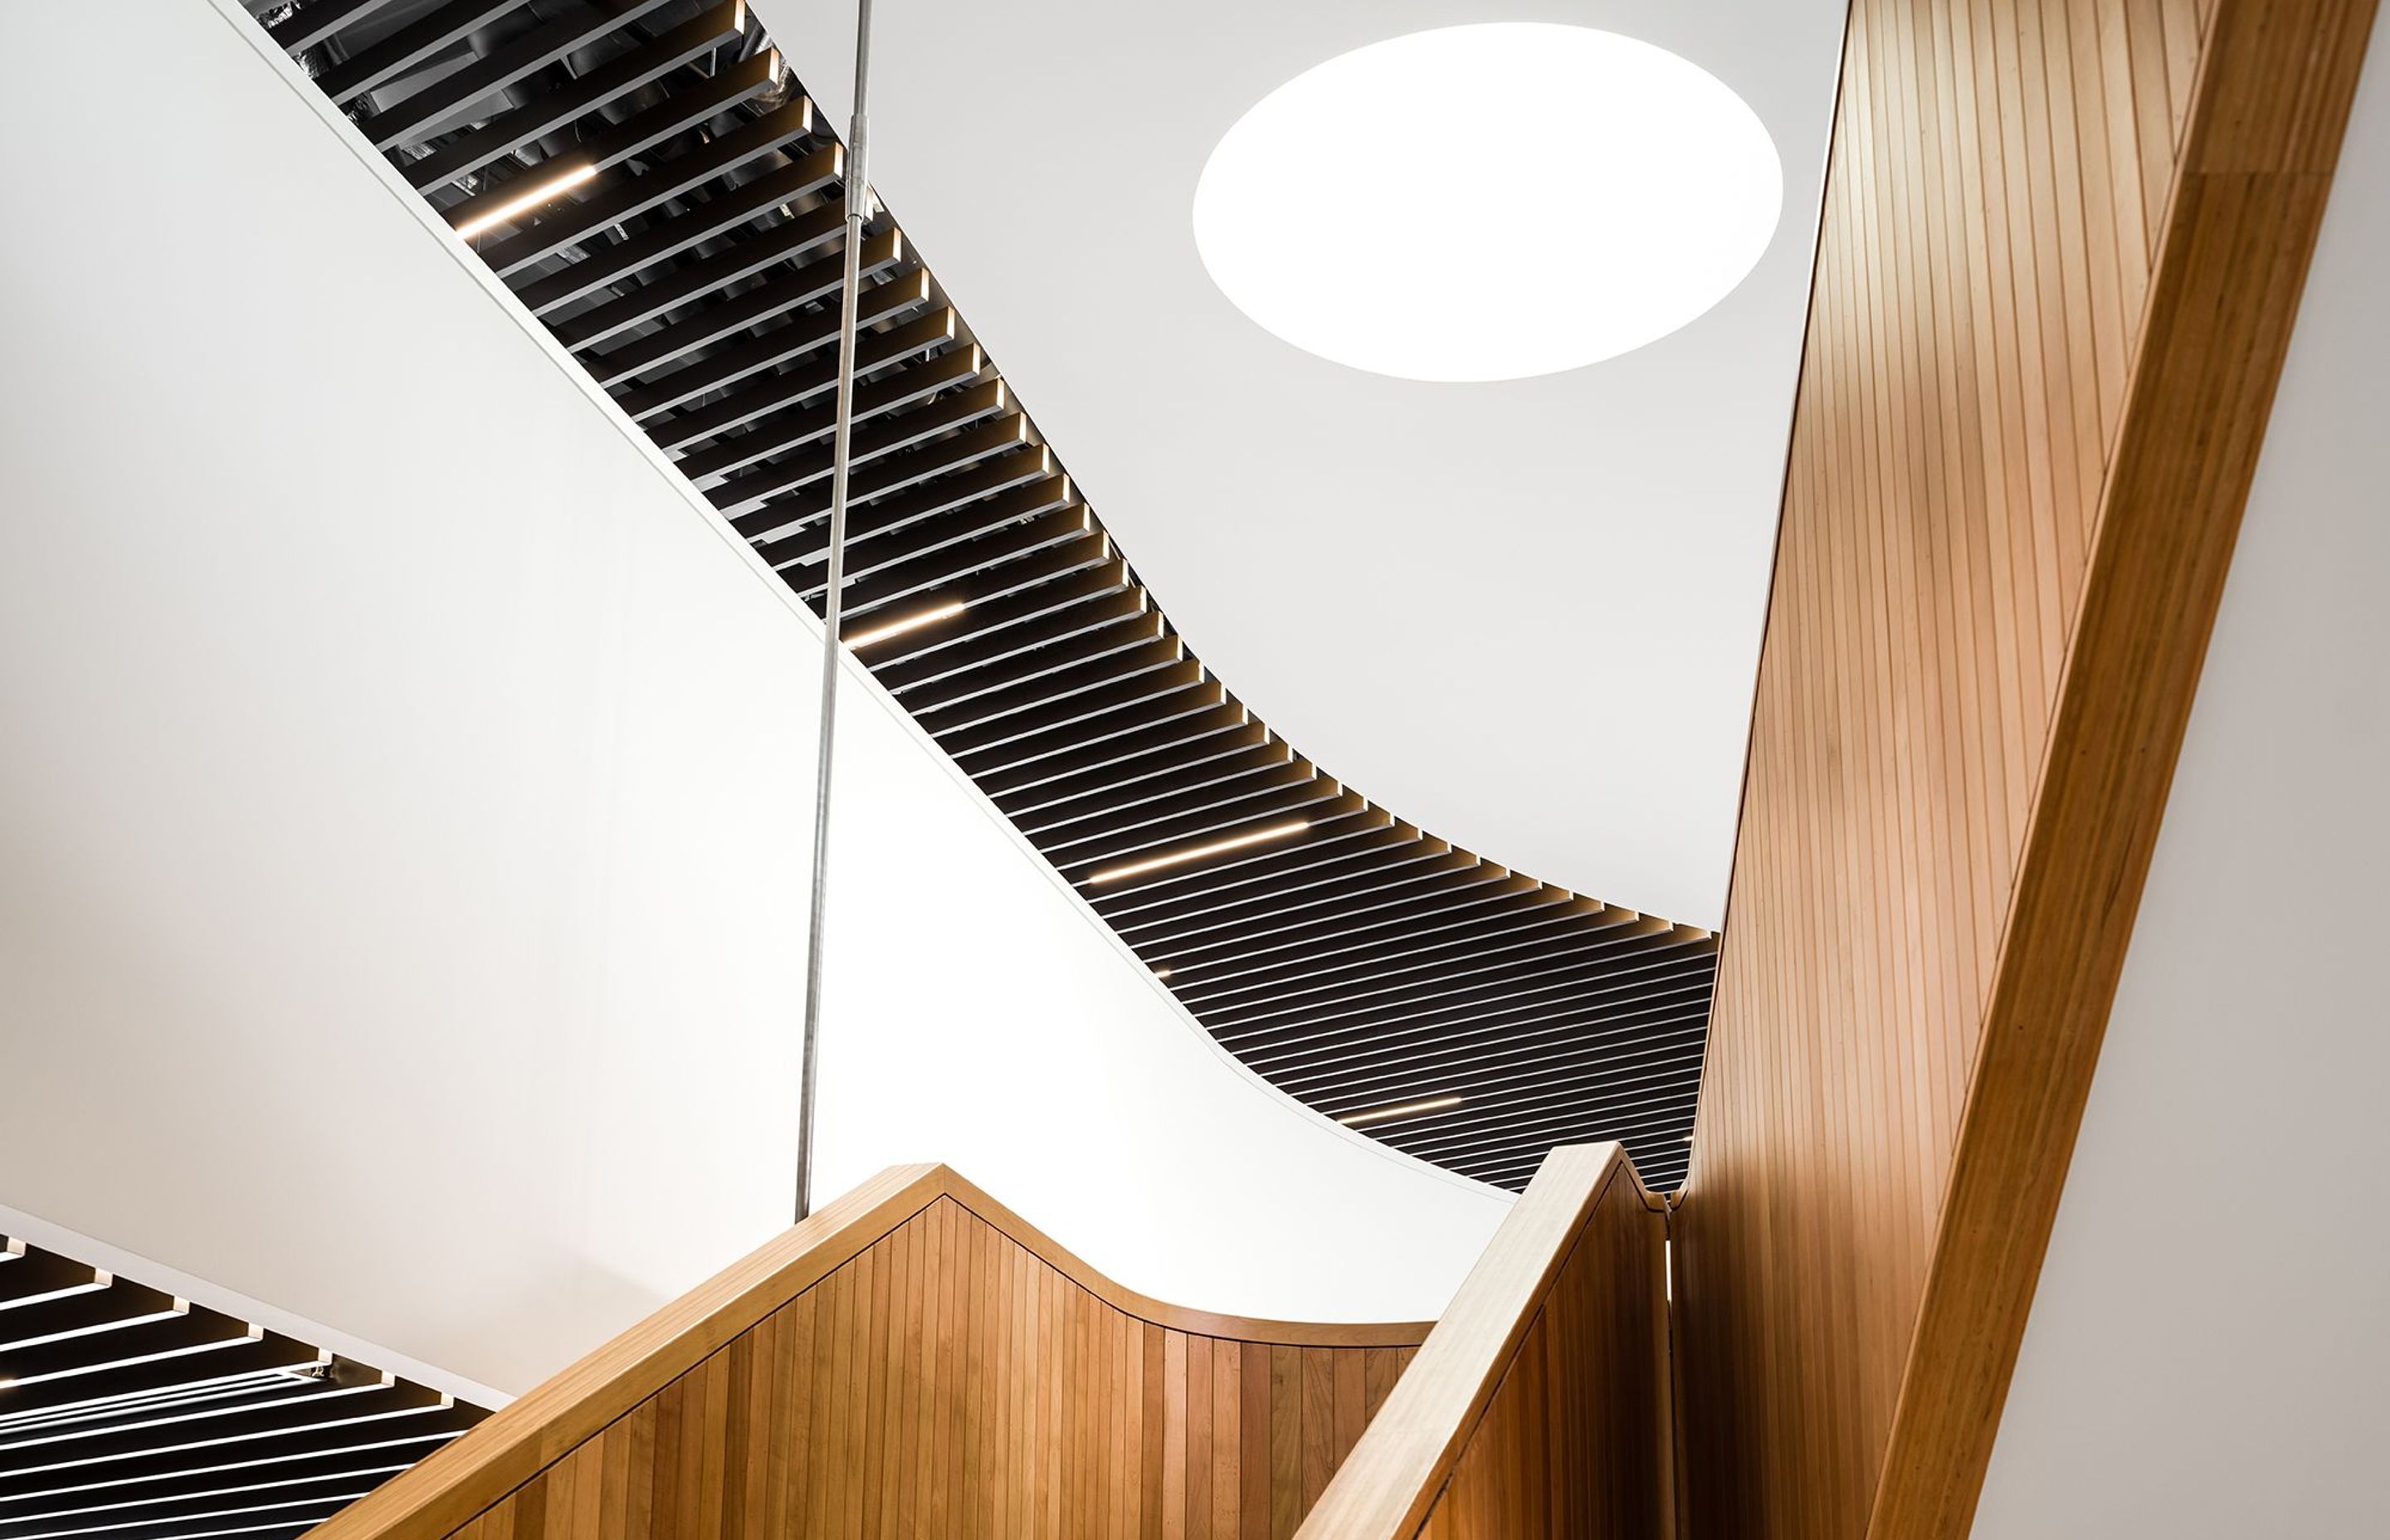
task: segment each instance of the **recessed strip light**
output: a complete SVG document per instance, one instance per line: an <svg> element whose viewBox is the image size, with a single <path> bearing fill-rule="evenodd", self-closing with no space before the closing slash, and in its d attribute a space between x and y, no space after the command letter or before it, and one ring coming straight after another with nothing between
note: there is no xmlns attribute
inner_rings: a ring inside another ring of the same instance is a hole
<svg viewBox="0 0 2390 1540"><path fill-rule="evenodd" d="M470 240L490 228L552 199L566 191L597 177L598 168L593 164L585 163L560 174L545 180L523 193L456 227L456 233L460 238Z"/></svg>
<svg viewBox="0 0 2390 1540"><path fill-rule="evenodd" d="M950 601L919 612L910 616L857 633L851 634L843 639L850 648L861 648L921 628L961 613L967 607L963 601Z"/></svg>
<svg viewBox="0 0 2390 1540"><path fill-rule="evenodd" d="M1401 1104L1343 1115L1336 1120L1344 1126L1357 1126L1368 1123L1446 1110L1459 1105L1464 1099L1460 1095L1450 1095L1410 1103Z"/></svg>
<svg viewBox="0 0 2390 1540"><path fill-rule="evenodd" d="M1099 885L1201 859L1204 857L1280 839L1304 831L1310 827L1309 819L1297 819L1255 830L1240 835L1186 848L1144 860L1101 869L1090 874L1086 880L1091 885Z"/></svg>

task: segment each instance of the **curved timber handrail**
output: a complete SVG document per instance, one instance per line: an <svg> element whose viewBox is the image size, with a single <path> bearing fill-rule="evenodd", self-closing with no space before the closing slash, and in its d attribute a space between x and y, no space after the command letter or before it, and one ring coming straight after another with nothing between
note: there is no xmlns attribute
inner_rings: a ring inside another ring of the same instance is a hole
<svg viewBox="0 0 2390 1540"><path fill-rule="evenodd" d="M943 1182L944 1192L1123 1314L1169 1329L1195 1335L1286 1346L1418 1348L1431 1333L1434 1322L1356 1323L1295 1322L1208 1312L1165 1303L1120 1285L1089 1265L957 1172L939 1164L931 1168Z"/></svg>
<svg viewBox="0 0 2390 1540"><path fill-rule="evenodd" d="M907 1502L918 1486L925 1512L1045 1504L1049 1497L1136 1504L1161 1483L1113 1440L1111 1467L1092 1478L1076 1466L1104 1460L1103 1437L1073 1447L1056 1378L1066 1356L1137 1403L1116 1409L1130 1427L1174 1410L1202 1432L1170 1463L1178 1498L1211 1515L1216 1469L1191 1469L1189 1451L1209 1452L1216 1427L1235 1490L1220 1492L1217 1508L1305 1502L1326 1484L1329 1469L1311 1458L1308 1492L1285 1493L1235 1465L1233 1417L1268 1406L1269 1367L1336 1359L1356 1387L1366 1359L1374 1407L1430 1324L1304 1324L1199 1312L1156 1301L1109 1279L946 1166L922 1163L885 1170L542 1384L460 1439L310 1532L315 1540L430 1540L461 1534L521 1534L525 1493L551 1516L559 1500L581 1503L568 1530L577 1536L658 1535L717 1525L668 1520L669 1469L636 1500L623 1495L638 1459L669 1467L662 1438L698 1447L703 1497L679 1496L710 1521L736 1508L782 1519L772 1533L830 1533L868 1476L845 1452L885 1463L870 1501ZM793 1307L842 1269L882 1254L876 1279L842 1301L863 1332L827 1304L803 1319L802 1347L793 1329L757 1343ZM765 1383L775 1367L801 1375L816 1363L836 1380L817 1388L847 1423L826 1436L821 1415L790 1423L786 1383ZM994 1458L962 1468L963 1419L983 1418L1021 1469L996 1470ZM785 1469L810 1449L842 1488L821 1524L822 1494L789 1490ZM667 1412L660 1436L655 1410L675 1388L695 1386L687 1409ZM1166 1386L1157 1367L1163 1345L1192 1344ZM1073 1313L1055 1304L1070 1285L1102 1309ZM1260 1354L1261 1385L1240 1384L1241 1355ZM1052 1283L1042 1297L1022 1257L1042 1264ZM1059 1442L1036 1454L1022 1431L1032 1424ZM1002 1346L1010 1346L1011 1380L993 1384ZM770 1455L749 1462L731 1445L744 1437ZM917 1301L908 1344L900 1327L908 1298ZM994 1334L970 1337L972 1311Z"/></svg>
<svg viewBox="0 0 2390 1540"><path fill-rule="evenodd" d="M1617 1143L1561 1147L1549 1154L1408 1368L1297 1533L1299 1540L1411 1540L1421 1535L1520 1540L1540 1535L1599 1536L1674 1533L1664 1210Z"/></svg>

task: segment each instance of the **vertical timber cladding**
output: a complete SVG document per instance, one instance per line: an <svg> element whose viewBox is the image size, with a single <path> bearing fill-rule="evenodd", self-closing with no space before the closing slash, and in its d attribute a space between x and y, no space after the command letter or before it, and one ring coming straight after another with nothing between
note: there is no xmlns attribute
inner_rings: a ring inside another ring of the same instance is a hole
<svg viewBox="0 0 2390 1540"><path fill-rule="evenodd" d="M1537 1535L1586 1540L1640 1540L1677 1534L1663 1201L1651 1194L1614 1144L1557 1149L1514 1206L1411 1367L1309 1515L1297 1540L1522 1540Z"/></svg>
<svg viewBox="0 0 2390 1540"><path fill-rule="evenodd" d="M1664 1313L1661 1220L1632 1180L1613 1176L1554 1276L1418 1534L1419 1540L1514 1540L1526 1535L1571 1536L1578 1540L1635 1540L1671 1534L1669 1452L1663 1438L1666 1405Z"/></svg>
<svg viewBox="0 0 2390 1540"><path fill-rule="evenodd" d="M2371 20L2372 0L1857 0L1851 17L1732 890L1691 1173L1676 1234L1691 1532L1699 1537L1960 1536L1967 1529L2041 1259Z"/></svg>
<svg viewBox="0 0 2390 1540"><path fill-rule="evenodd" d="M1413 1347L1304 1347L1191 1334L1118 1312L951 1198L943 1198L458 1531L460 1540L521 1540L526 1533L596 1540L723 1535L1171 1535L1193 1540L1291 1534L1394 1383Z"/></svg>
<svg viewBox="0 0 2390 1540"><path fill-rule="evenodd" d="M425 1462L316 1532L329 1540L689 1540L775 1536L1099 1536L1163 1540L1287 1540L1359 1439L1429 1332L1426 1323L1304 1325L1185 1311L1120 1289L945 1167L884 1171L511 1405L441 1460Z"/></svg>

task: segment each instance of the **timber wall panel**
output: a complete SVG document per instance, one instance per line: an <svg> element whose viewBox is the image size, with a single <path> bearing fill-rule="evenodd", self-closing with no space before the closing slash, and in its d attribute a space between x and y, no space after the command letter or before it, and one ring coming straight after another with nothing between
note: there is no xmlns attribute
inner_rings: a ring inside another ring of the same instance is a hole
<svg viewBox="0 0 2390 1540"><path fill-rule="evenodd" d="M1397 1385L1301 1529L1303 1540L1652 1540L1675 1531L1663 1213L1617 1145L1562 1147L1549 1156L1424 1345L1412 1373Z"/></svg>
<svg viewBox="0 0 2390 1540"><path fill-rule="evenodd" d="M2372 9L2370 0L1856 0L1852 6L1721 967L1689 1180L1677 1221L1677 1307L1690 1530L1698 1537L1963 1534L1998 1412L2123 948ZM2216 211L2248 198L2279 215L2271 235Z"/></svg>
<svg viewBox="0 0 2390 1540"><path fill-rule="evenodd" d="M1272 1470L1273 1435L1303 1442L1322 1477L1345 1455L1374 1408L1367 1386L1390 1385L1411 1349L1278 1346L1168 1329L1106 1304L949 1196L942 1198L482 1515L469 1533L596 1540L805 1535L1266 1537L1290 1535L1313 1493ZM1317 1398L1283 1391L1307 1379L1344 1390ZM1291 1363L1284 1384L1269 1371L1275 1354Z"/></svg>
<svg viewBox="0 0 2390 1540"><path fill-rule="evenodd" d="M768 1536L1099 1537L1103 1540L1284 1540L1396 1383L1428 1328L1252 1322L1161 1307L1105 1283L968 1183L934 1168L880 1179L910 1182L843 1227L871 1232L823 1272L643 1393L610 1390L649 1345L610 1346L525 1400L548 1403L495 1428L520 1458L485 1442L340 1517L325 1536L456 1536L464 1540L755 1540ZM678 1336L708 1317L689 1312L677 1324L636 1328L630 1339ZM578 1426L570 1408L615 1396Z"/></svg>
<svg viewBox="0 0 2390 1540"><path fill-rule="evenodd" d="M1664 1367L1652 1341L1663 1329L1663 1279L1651 1253L1661 1227L1630 1180L1614 1176L1540 1305L1458 1464L1418 1533L1428 1540L1523 1540L1535 1535L1577 1540L1651 1540L1667 1533L1667 1467L1660 1409L1665 1403Z"/></svg>

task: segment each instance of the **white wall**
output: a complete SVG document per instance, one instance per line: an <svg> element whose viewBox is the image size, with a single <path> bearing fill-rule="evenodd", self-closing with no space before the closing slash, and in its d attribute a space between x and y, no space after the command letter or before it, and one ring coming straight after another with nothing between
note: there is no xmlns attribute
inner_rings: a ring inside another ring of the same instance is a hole
<svg viewBox="0 0 2390 1540"><path fill-rule="evenodd" d="M2380 284L2381 252L2390 249L2390 45L2378 38L2370 59L1974 1529L1981 1540L2380 1536L2390 1527L2390 990L2381 963L2390 929L2390 817L2383 794L2390 747L2390 302Z"/></svg>
<svg viewBox="0 0 2390 1540"><path fill-rule="evenodd" d="M109 25L161 65L96 111L78 58L91 40L78 6L0 8L0 200L21 214L0 247L0 1201L476 1380L520 1390L775 1231L789 1205L816 634L402 194L217 10L191 0L118 0ZM1435 1314L1505 1210L1500 1196L1390 1155L1265 1089L1218 1053L891 711L860 690L845 714L824 1089L823 1194L897 1160L947 1160L1127 1284L1186 1303L1301 1318Z"/></svg>

